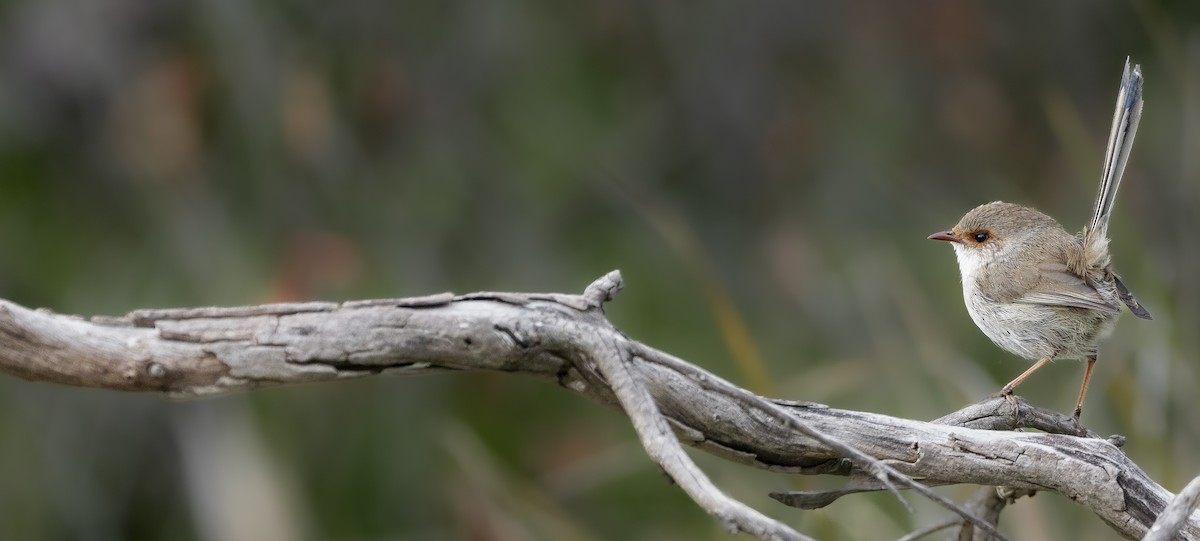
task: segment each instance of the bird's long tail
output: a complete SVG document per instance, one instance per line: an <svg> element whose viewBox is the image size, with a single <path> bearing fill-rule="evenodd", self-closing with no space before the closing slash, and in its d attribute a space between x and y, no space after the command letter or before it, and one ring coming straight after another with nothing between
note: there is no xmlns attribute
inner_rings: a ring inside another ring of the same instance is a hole
<svg viewBox="0 0 1200 541"><path fill-rule="evenodd" d="M1142 86L1143 82L1140 65L1131 66L1128 57L1124 69L1101 175L1101 182L1092 218L1084 232L1085 246L1098 248L1107 242L1107 227L1114 202L1131 149L1140 119L1143 105Z"/></svg>

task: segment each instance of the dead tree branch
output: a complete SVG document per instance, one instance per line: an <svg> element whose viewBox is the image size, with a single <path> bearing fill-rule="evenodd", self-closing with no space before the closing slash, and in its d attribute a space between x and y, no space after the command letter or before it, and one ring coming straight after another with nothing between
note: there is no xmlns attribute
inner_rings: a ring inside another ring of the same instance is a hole
<svg viewBox="0 0 1200 541"><path fill-rule="evenodd" d="M318 382L375 375L405 375L464 370L511 371L544 379L628 414L648 452L695 501L728 528L764 539L806 539L803 535L723 494L680 450L681 442L739 463L779 472L849 475L847 488L838 492L778 494L777 499L797 507L820 507L847 493L902 487L928 493L927 486L965 483L1057 492L1083 505L1127 538L1141 538L1173 498L1108 440L1073 435L1077 429L1065 416L1043 412L1020 402L1015 416L1010 403L995 397L929 423L806 403L761 399L689 363L628 339L605 319L602 307L622 286L615 270L589 286L583 295L491 293L329 303L279 304L241 307L138 310L123 317L82 319L0 301L0 372L35 381L118 390L166 393L171 396L204 396L274 385ZM1200 539L1200 514L1184 512L1177 534L1186 539ZM994 533L994 523L965 508L942 501L980 531ZM1032 426L1052 433L998 431Z"/></svg>
<svg viewBox="0 0 1200 541"><path fill-rule="evenodd" d="M1190 481L1170 503L1167 507L1159 516L1143 539L1145 541L1168 541L1174 538L1189 520L1200 499L1200 477L1196 477Z"/></svg>

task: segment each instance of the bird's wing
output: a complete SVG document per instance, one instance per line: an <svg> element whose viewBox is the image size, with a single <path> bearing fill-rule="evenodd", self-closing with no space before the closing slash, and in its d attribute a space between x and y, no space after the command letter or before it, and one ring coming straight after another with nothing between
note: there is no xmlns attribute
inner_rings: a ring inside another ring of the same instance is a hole
<svg viewBox="0 0 1200 541"><path fill-rule="evenodd" d="M1031 288L1013 301L1019 303L1074 307L1109 312L1119 312L1119 305L1107 300L1081 277L1070 271L1066 265L1058 262L1048 262L1037 266L1041 278Z"/></svg>

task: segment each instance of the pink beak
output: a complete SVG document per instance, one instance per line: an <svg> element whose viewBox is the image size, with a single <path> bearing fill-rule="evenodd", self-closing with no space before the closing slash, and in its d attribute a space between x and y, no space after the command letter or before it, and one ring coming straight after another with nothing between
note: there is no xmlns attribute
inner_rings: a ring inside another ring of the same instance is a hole
<svg viewBox="0 0 1200 541"><path fill-rule="evenodd" d="M927 238L931 240L938 240L952 242L961 243L961 240L956 237L952 231L943 231L941 232L937 232L930 235Z"/></svg>

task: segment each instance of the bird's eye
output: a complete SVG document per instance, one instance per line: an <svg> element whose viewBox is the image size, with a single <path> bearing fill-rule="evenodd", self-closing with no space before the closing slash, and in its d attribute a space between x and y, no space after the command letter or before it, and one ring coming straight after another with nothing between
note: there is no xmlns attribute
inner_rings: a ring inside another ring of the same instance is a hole
<svg viewBox="0 0 1200 541"><path fill-rule="evenodd" d="M989 239L989 234L985 231L975 232L972 236L973 240L978 243L983 243Z"/></svg>

